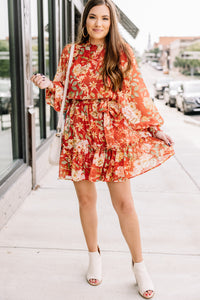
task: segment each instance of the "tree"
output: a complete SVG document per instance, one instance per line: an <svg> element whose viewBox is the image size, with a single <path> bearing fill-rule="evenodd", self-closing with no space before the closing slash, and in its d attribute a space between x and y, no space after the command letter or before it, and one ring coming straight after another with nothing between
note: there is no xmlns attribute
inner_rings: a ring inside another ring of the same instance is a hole
<svg viewBox="0 0 200 300"><path fill-rule="evenodd" d="M153 49L152 49L148 52L153 53L154 53L156 58L158 57L158 53L160 53L160 49L158 47Z"/></svg>
<svg viewBox="0 0 200 300"><path fill-rule="evenodd" d="M188 46L185 50L188 51L200 51L200 42L197 42L193 44Z"/></svg>
<svg viewBox="0 0 200 300"><path fill-rule="evenodd" d="M199 67L200 69L200 60L196 59L185 59L178 57L175 58L174 66L180 68L182 73L186 74L190 74L192 77L195 73L196 70L197 72Z"/></svg>
<svg viewBox="0 0 200 300"><path fill-rule="evenodd" d="M9 41L7 40L0 40L0 51L9 51Z"/></svg>
<svg viewBox="0 0 200 300"><path fill-rule="evenodd" d="M1 59L1 56L0 59L0 77L4 77L2 78L8 77L6 78L10 77L10 63L9 59ZM9 41L7 40L0 40L0 52L7 52L9 55Z"/></svg>

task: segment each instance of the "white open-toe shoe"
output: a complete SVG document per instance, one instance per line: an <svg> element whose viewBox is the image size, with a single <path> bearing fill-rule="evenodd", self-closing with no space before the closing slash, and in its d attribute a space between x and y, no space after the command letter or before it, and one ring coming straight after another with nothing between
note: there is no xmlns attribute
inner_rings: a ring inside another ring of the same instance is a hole
<svg viewBox="0 0 200 300"><path fill-rule="evenodd" d="M147 271L144 261L143 261L139 263L133 263L133 260L132 263L132 267L135 277L136 281L138 285L138 291L143 298L148 299L152 298L153 297L155 293L153 284L151 279Z"/></svg>
<svg viewBox="0 0 200 300"><path fill-rule="evenodd" d="M88 252L89 256L89 265L86 277L89 284L95 286L99 285L102 281L102 263L100 249L98 245L97 249L99 249L95 252Z"/></svg>

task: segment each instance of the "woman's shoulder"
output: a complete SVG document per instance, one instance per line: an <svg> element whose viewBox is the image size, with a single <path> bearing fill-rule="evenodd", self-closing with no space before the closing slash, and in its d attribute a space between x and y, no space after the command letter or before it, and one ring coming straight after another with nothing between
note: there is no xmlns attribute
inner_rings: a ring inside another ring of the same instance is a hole
<svg viewBox="0 0 200 300"><path fill-rule="evenodd" d="M64 54L70 53L70 50L73 44L71 42L70 44L66 44L63 49L62 52Z"/></svg>
<svg viewBox="0 0 200 300"><path fill-rule="evenodd" d="M74 43L68 43L70 44L66 44L63 49L62 51L62 55L64 55L65 56L70 54L70 51L73 44L74 46L74 56L75 56L79 53L81 49L83 50L85 48L86 44Z"/></svg>

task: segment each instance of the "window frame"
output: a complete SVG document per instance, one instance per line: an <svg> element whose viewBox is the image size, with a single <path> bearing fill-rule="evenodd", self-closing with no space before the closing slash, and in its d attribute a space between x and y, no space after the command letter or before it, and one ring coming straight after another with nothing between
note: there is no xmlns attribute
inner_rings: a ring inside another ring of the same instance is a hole
<svg viewBox="0 0 200 300"><path fill-rule="evenodd" d="M23 43L21 5L21 0L7 0L8 8L8 22L9 44L10 66L11 93L11 128L12 150L13 162L5 169L3 177L0 180L0 186L18 169L26 162L26 146L25 129L26 125L25 116L24 88L24 78Z"/></svg>

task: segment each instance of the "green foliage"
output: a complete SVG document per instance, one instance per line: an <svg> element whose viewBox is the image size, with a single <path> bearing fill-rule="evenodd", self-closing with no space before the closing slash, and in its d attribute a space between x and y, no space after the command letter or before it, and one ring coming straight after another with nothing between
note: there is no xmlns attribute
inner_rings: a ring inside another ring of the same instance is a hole
<svg viewBox="0 0 200 300"><path fill-rule="evenodd" d="M0 60L0 77L5 78L11 77L10 76L10 61L8 60Z"/></svg>
<svg viewBox="0 0 200 300"><path fill-rule="evenodd" d="M38 54L38 44L34 44L33 46L32 44L32 50L33 52L37 52Z"/></svg>
<svg viewBox="0 0 200 300"><path fill-rule="evenodd" d="M187 75L192 74L198 74L198 68L200 68L200 60L196 59L185 59L178 57L176 57L175 60L174 65L176 68L180 68L180 70L183 74Z"/></svg>
<svg viewBox="0 0 200 300"><path fill-rule="evenodd" d="M184 50L189 51L200 51L200 42L197 42L192 45L189 46Z"/></svg>
<svg viewBox="0 0 200 300"><path fill-rule="evenodd" d="M11 77L10 76L10 69L9 52L9 40L0 40L0 52L7 52L8 54L8 59L0 59L0 77L5 78Z"/></svg>
<svg viewBox="0 0 200 300"><path fill-rule="evenodd" d="M9 51L9 41L7 40L0 40L0 51L3 51L1 52L5 51Z"/></svg>
<svg viewBox="0 0 200 300"><path fill-rule="evenodd" d="M159 52L160 54L160 49L159 48L156 48L152 49L148 52L153 53L154 53L156 58L158 55Z"/></svg>

